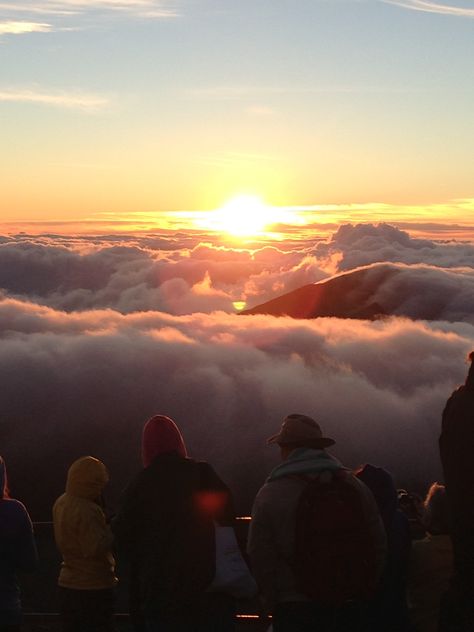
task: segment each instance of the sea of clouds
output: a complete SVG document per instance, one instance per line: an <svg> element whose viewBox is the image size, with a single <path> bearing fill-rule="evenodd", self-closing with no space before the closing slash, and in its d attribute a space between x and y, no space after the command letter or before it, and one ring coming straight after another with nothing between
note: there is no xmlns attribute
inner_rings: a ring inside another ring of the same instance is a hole
<svg viewBox="0 0 474 632"><path fill-rule="evenodd" d="M140 432L145 419L156 412L170 415L180 424L193 457L209 459L235 492L239 511L248 512L254 493L278 458L277 449L266 447L264 440L276 430L285 414L299 411L318 418L327 434L337 439L332 452L352 467L368 461L389 468L399 484L420 489L441 476L437 447L442 407L453 388L464 380L467 368L464 359L474 345L474 243L417 239L391 225L340 226L330 239L312 238L250 248L229 247L201 235L43 236L17 235L0 238L0 360L1 452L9 462L13 491L28 503L35 518L48 518L50 504L63 489L66 470L72 459L89 452L105 460L112 474L112 503L123 485L139 468ZM323 281L337 274L366 268L369 276L383 261L403 270L404 283L393 283L393 275L374 284L374 294L411 307L411 318L396 316L375 321L328 318L301 320L235 314L234 301L243 301L252 306L311 282ZM432 311L437 320L426 319L427 308L449 293L451 311Z"/></svg>

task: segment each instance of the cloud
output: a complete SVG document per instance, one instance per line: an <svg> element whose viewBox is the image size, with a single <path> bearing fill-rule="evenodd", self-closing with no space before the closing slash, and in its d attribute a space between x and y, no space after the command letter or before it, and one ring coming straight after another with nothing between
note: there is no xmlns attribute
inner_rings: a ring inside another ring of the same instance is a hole
<svg viewBox="0 0 474 632"><path fill-rule="evenodd" d="M218 309L233 312L233 302L256 296L257 302L294 288L302 284L323 278L328 273L318 268L318 262L301 251L285 252L275 248L263 248L255 251L227 248L205 244L184 235L180 237L157 236L100 238L47 237L35 238L24 236L4 240L0 245L0 285L8 294L69 311L109 307L124 313L139 310L161 310L179 314L201 311L209 312ZM207 288L204 295L203 282Z"/></svg>
<svg viewBox="0 0 474 632"><path fill-rule="evenodd" d="M416 264L421 263L433 265L440 267L474 267L474 244L470 242L454 241L437 241L426 239L413 238L405 231L384 223L376 225L368 223L366 224L345 224L340 226L329 241L317 244L314 251L315 256L335 257L338 261L338 269L342 271L352 269L372 263L388 261L397 263Z"/></svg>
<svg viewBox="0 0 474 632"><path fill-rule="evenodd" d="M428 0L382 0L383 2L416 11L463 17L474 18L474 9L452 5L448 5L430 1Z"/></svg>
<svg viewBox="0 0 474 632"><path fill-rule="evenodd" d="M390 468L399 484L421 488L441 475L437 448L441 412L449 392L465 378L465 356L474 344L474 326L467 324L420 323L398 318L375 322L342 320L330 318L306 321L259 316L245 317L221 313L174 316L160 312L125 314L109 309L69 314L28 302L6 298L0 302L0 372L3 386L0 391L2 450L9 463L16 494L27 502L36 520L47 516L53 498L63 490L65 467L79 455L92 453L105 461L111 470L113 490L118 491L139 466L139 446L142 423L151 414L161 412L174 417L183 430L191 455L210 460L236 493L239 511L248 511L255 491L278 458L275 450L265 447L265 439L276 430L285 414L293 411L314 415L337 442L333 452L351 467L369 461ZM25 460L23 451L30 447L34 436L35 447Z"/></svg>
<svg viewBox="0 0 474 632"><path fill-rule="evenodd" d="M401 263L416 267L399 272L406 285L421 283L415 292L424 296L422 274L428 275L430 291L440 291L446 284L455 291L456 283L470 276L454 269L474 269L474 244L455 241L444 242L413 238L407 233L389 225L343 225L326 241L307 236L306 240L287 240L277 246L255 246L251 249L219 246L218 237L189 233L158 233L150 235L69 236L50 235L36 236L20 235L0 240L0 286L7 294L71 312L79 310L111 308L124 313L147 310L159 310L178 315L199 311L208 313L216 309L234 313L233 302L245 301L250 308L306 285L321 281L337 274L383 262ZM400 313L423 318L401 301L387 304L387 309L400 308ZM370 288L372 272L358 281L367 293L368 304L373 300ZM454 312L450 308L439 312L439 317L453 318L456 312L463 319L466 311ZM420 264L430 269L422 273L415 268ZM443 274L443 268L454 270L451 275Z"/></svg>
<svg viewBox="0 0 474 632"><path fill-rule="evenodd" d="M110 104L110 100L104 96L91 94L81 93L76 91L66 92L46 92L35 89L0 89L0 102L29 103L71 109L78 109L87 112L95 112L103 109Z"/></svg>
<svg viewBox="0 0 474 632"><path fill-rule="evenodd" d="M316 284L312 283L253 308L250 313L269 314L276 316L287 315L297 318L317 318L323 316L333 316L343 318L372 318L393 315L432 321L439 320L474 323L474 315L471 308L474 303L474 270L470 268L448 270L431 266L379 263L353 270Z"/></svg>
<svg viewBox="0 0 474 632"><path fill-rule="evenodd" d="M0 5L0 10L11 13L18 13L43 14L61 16L72 16L93 12L122 13L147 18L176 18L179 14L173 6L174 2L164 2L157 0L42 0L27 0L22 2L20 6L16 0L4 0Z"/></svg>
<svg viewBox="0 0 474 632"><path fill-rule="evenodd" d="M10 34L15 35L38 32L42 33L51 31L52 27L50 24L44 23L20 21L4 21L0 23L0 35Z"/></svg>
<svg viewBox="0 0 474 632"><path fill-rule="evenodd" d="M267 247L246 248L226 247L219 240L196 232L94 235L21 235L0 237L0 367L2 386L0 393L2 450L9 461L16 494L29 504L35 518L46 518L52 501L64 488L61 474L75 457L89 452L105 460L112 472L112 492L117 493L138 468L140 432L144 419L159 411L170 415L181 425L192 455L210 460L235 491L240 512L248 511L254 493L278 458L264 443L286 414L293 411L314 415L337 441L334 453L351 467L368 460L393 470L398 484L419 489L441 476L437 447L442 407L451 390L465 378L465 356L474 346L472 311L474 300L473 243L418 239L391 225L344 225L323 243L317 233ZM376 321L325 318L312 320L234 315L232 302L243 298L255 303L338 273L358 282L344 296L355 304L378 301L396 314L446 320L417 321L398 316ZM22 448L34 437L36 447L25 460ZM41 478L30 474L41 469Z"/></svg>

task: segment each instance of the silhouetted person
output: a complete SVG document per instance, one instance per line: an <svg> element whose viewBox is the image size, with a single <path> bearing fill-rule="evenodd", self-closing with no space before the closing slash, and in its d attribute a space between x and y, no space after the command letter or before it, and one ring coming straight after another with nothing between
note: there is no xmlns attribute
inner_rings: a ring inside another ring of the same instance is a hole
<svg viewBox="0 0 474 632"><path fill-rule="evenodd" d="M58 581L61 619L63 632L111 632L114 628L114 587L117 581L115 574L115 563L112 553L113 536L102 508L101 494L109 479L107 469L103 463L94 457L86 456L75 461L68 470L66 490L56 501L53 508L54 533L57 546L63 558Z"/></svg>
<svg viewBox="0 0 474 632"><path fill-rule="evenodd" d="M379 587L369 609L369 622L366 630L372 632L404 632L410 629L406 596L408 565L411 545L410 530L408 518L398 507L398 499L397 492L391 474L382 468L367 464L356 472L356 476L369 488L375 499L385 528L387 539L387 555L386 562Z"/></svg>
<svg viewBox="0 0 474 632"><path fill-rule="evenodd" d="M474 351L469 356L471 364L465 384L454 391L448 400L442 416L442 430L440 438L440 451L448 497L451 509L452 521L452 537L454 553L454 565L455 573L452 584L451 599L453 610L458 611L456 615L464 619L463 630L474 630L474 454Z"/></svg>
<svg viewBox="0 0 474 632"><path fill-rule="evenodd" d="M17 571L34 571L37 564L37 552L33 534L32 524L26 509L22 503L9 497L5 462L0 456L0 632L16 632L20 629L21 611L20 591L17 581Z"/></svg>
<svg viewBox="0 0 474 632"><path fill-rule="evenodd" d="M274 468L254 501L248 546L253 571L262 593L264 609L273 613L274 632L358 632L364 629L367 601L373 595L385 561L386 539L384 528L374 499L369 489L324 449L336 443L332 439L325 437L316 421L305 415L291 414L284 419L280 432L269 439L269 443L276 443L280 446L282 463Z"/></svg>
<svg viewBox="0 0 474 632"><path fill-rule="evenodd" d="M410 616L416 632L436 632L438 628L439 615L441 598L448 588L452 570L453 557L451 540L449 536L450 526L449 508L444 486L434 482L429 490L424 504L425 512L426 537L413 542L409 574L409 590Z"/></svg>
<svg viewBox="0 0 474 632"><path fill-rule="evenodd" d="M176 424L166 416L159 415L151 418L145 425L142 438L142 455L144 468L126 489L119 512L113 524L119 555L128 561L131 571L131 612L136 628L143 627L152 632L179 632L183 631L224 632L234 629L234 601L226 595L206 592L215 575L215 520L223 525L232 525L234 520L229 491L209 464L188 458L183 438Z"/></svg>

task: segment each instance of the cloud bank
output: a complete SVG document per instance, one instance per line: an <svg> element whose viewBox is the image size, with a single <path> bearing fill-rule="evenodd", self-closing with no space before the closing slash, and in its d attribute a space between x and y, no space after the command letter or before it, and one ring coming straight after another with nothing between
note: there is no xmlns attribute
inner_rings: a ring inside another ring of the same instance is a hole
<svg viewBox="0 0 474 632"><path fill-rule="evenodd" d="M454 386L465 377L464 357L474 344L474 326L418 323L397 318L375 323L334 319L303 321L259 316L247 317L225 314L177 316L156 312L124 315L112 310L68 314L25 302L5 298L0 304L0 366L3 387L0 391L2 450L11 463L18 493L29 503L37 518L61 489L67 466L73 458L86 453L96 454L109 464L116 492L138 467L140 432L144 419L159 411L173 416L183 429L192 455L211 460L235 491L240 511L248 511L253 494L278 457L264 442L288 412L298 411L314 415L338 442L334 452L353 467L367 460L391 468L400 484L423 485L440 475L436 443L444 401Z"/></svg>
<svg viewBox="0 0 474 632"><path fill-rule="evenodd" d="M449 393L466 375L465 357L474 345L474 323L466 315L472 303L473 246L469 243L414 239L405 232L386 225L346 225L325 242L316 232L305 239L244 248L225 246L208 235L192 233L86 236L80 235L0 236L0 361L1 451L9 461L13 492L27 503L36 519L49 519L50 505L63 488L67 467L74 458L90 452L107 462L112 474L111 500L138 469L140 433L144 419L158 411L173 416L184 430L191 454L211 461L234 490L240 512L248 512L254 493L279 457L265 442L288 412L301 412L318 417L324 429L338 440L333 452L352 467L368 460L391 469L400 485L421 488L441 476L437 448L441 412ZM412 314L431 306L437 321L416 321L396 316L378 321L320 318L313 320L235 315L232 303L239 300L261 302L304 285L346 273L353 276L363 272L365 287L372 298L411 306ZM438 310L440 297L450 297L449 314Z"/></svg>

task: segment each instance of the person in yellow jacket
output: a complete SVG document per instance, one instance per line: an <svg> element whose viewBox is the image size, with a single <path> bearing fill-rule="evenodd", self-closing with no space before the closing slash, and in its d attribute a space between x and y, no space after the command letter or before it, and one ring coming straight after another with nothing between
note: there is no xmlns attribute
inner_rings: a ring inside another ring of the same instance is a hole
<svg viewBox="0 0 474 632"><path fill-rule="evenodd" d="M66 490L56 501L53 507L53 517L55 541L63 559L58 581L61 618L63 632L109 632L113 630L114 585L118 582L115 573L115 562L112 552L113 536L101 505L101 494L110 477L104 463L93 457L87 456L74 461L68 472Z"/></svg>

